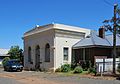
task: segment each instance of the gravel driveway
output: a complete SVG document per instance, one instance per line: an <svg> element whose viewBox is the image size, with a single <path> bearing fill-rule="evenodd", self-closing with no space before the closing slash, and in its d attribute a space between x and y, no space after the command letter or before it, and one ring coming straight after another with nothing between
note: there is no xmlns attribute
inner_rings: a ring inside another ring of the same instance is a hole
<svg viewBox="0 0 120 84"><path fill-rule="evenodd" d="M0 84L24 84L14 79L2 77L0 77Z"/></svg>
<svg viewBox="0 0 120 84"><path fill-rule="evenodd" d="M1 83L2 80L3 81L5 81L5 83L2 83L2 84L120 84L120 81L118 80L105 80L97 79L85 78L78 76L69 76L57 74L52 73L48 73L38 72L31 71L15 72L8 72L0 71L0 80L0 84L1 84ZM7 83L7 81L4 80L6 79L4 78L9 79L7 80L11 82ZM20 83L17 83L18 82Z"/></svg>

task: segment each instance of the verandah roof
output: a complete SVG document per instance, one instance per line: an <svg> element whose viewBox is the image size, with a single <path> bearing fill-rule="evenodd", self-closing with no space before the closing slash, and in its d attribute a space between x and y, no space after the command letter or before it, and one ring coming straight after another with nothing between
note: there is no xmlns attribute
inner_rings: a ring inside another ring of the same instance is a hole
<svg viewBox="0 0 120 84"><path fill-rule="evenodd" d="M101 38L97 35L95 31L91 31L90 36L85 38L81 40L77 43L74 45L73 44L73 49L83 48L94 47L111 47L113 44L113 35L109 35L105 36L105 39ZM116 40L117 38L116 43L117 44L115 45L120 46L120 36L116 35Z"/></svg>

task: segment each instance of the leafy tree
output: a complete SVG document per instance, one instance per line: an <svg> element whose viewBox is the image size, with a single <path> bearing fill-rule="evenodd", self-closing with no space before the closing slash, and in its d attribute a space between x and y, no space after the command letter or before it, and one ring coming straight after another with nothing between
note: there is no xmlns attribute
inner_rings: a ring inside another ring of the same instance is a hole
<svg viewBox="0 0 120 84"><path fill-rule="evenodd" d="M11 59L17 59L21 60L21 57L23 57L23 53L22 55L23 51L23 50L18 47L20 46L11 46L11 47L8 53L9 54Z"/></svg>
<svg viewBox="0 0 120 84"><path fill-rule="evenodd" d="M116 25L115 23L116 29L116 33L119 34L120 34L120 10L117 5L116 12L116 17L117 18L113 17L110 19L105 20L103 21L104 25L101 27L105 28L106 31L109 31L113 33L114 29L113 31L114 25L114 21L116 18Z"/></svg>
<svg viewBox="0 0 120 84"><path fill-rule="evenodd" d="M2 62L3 66L7 63L7 61L11 60L10 59L9 57L5 57Z"/></svg>
<svg viewBox="0 0 120 84"><path fill-rule="evenodd" d="M109 20L105 20L103 21L104 25L101 27L104 27L106 31L109 31L113 33L113 28L114 24L113 26L114 20L113 18ZM116 18L116 33L119 34L120 34L120 18L118 18L120 17Z"/></svg>

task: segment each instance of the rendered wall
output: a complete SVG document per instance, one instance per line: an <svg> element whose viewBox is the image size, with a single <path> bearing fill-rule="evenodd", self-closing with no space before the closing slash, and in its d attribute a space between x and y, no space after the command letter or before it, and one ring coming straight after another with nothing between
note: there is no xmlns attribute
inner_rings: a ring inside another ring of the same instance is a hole
<svg viewBox="0 0 120 84"><path fill-rule="evenodd" d="M24 54L25 58L24 56L24 62L25 68L30 68L28 69L33 68L34 70L35 66L35 49L38 44L40 48L40 62L43 62L40 64L40 68L44 70L45 68L45 70L52 69L53 69L54 65L54 53L52 47L54 44L54 39L53 41L54 34L53 36L54 32L55 31L50 30L52 31L47 31L32 35L24 38ZM50 46L50 62L45 62L45 46L48 42ZM33 64L30 64L28 61L28 47L31 46L32 50L32 56Z"/></svg>

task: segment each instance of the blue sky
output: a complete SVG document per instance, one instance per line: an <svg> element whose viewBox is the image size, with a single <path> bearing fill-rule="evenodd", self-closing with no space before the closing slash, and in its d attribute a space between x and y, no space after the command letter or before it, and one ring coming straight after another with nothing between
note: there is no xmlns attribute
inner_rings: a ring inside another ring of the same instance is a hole
<svg viewBox="0 0 120 84"><path fill-rule="evenodd" d="M113 6L110 5L105 2L106 1L107 1L112 4L116 2L118 2L118 0L0 0L0 41L0 48L10 48L11 46L18 45L22 48L23 48L23 42L22 37L24 33L32 28L34 28L36 24L41 25L48 24L53 22L57 23L61 23L63 24L76 26L86 28L97 30L102 24L102 22L104 19L108 19L112 17L113 15Z"/></svg>

